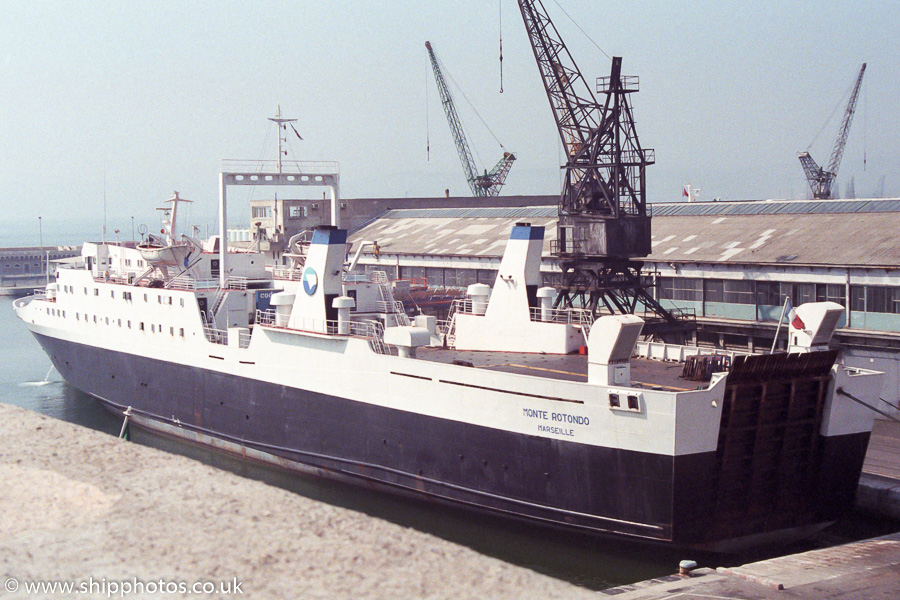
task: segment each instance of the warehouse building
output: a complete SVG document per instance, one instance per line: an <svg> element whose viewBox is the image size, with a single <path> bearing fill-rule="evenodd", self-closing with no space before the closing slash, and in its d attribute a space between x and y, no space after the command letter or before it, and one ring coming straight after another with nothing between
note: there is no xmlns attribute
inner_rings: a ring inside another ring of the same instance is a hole
<svg viewBox="0 0 900 600"><path fill-rule="evenodd" d="M833 301L847 307L836 339L849 363L886 371L885 398L896 407L900 394L900 244L896 233L900 228L900 199L865 200L839 200L676 203L652 205L653 252L645 261L645 273L656 297L667 307L682 309L697 320L698 332L693 342L723 348L767 348L772 346L785 297L795 306L810 301ZM560 270L549 250L556 236L556 197L533 197L532 206L429 208L394 208L377 215L351 233L351 242L372 242L359 261L368 268L386 271L391 278L426 280L431 287L463 287L476 282L492 284L512 224L523 221L546 227L543 267L545 285L559 284ZM777 346L786 346L786 331L782 327Z"/></svg>

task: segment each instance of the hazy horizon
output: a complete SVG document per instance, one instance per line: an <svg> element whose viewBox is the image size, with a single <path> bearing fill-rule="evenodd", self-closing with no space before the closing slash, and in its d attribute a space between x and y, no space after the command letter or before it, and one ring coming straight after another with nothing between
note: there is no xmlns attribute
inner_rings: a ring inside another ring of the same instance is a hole
<svg viewBox="0 0 900 600"><path fill-rule="evenodd" d="M507 150L518 153L502 195L558 194L561 145L516 3L502 0L502 30L497 2L418 3L409 1L324 3L301 0L287 9L279 2L118 3L74 2L6 1L0 32L0 134L0 179L5 189L3 212L29 232L38 219L85 218L102 224L103 197L107 199L108 228L130 232L130 217L149 223L159 222L154 210L175 190L195 202L192 222L215 223L218 172L221 159L275 159L275 137L269 121L279 103L304 139L293 138L288 159L339 162L343 198L419 197L469 194L437 93L423 43L428 39L458 87L453 92L477 162L490 169L503 152L462 97L464 92ZM863 61L869 65L838 178L839 196L853 179L856 196L900 196L900 113L900 41L893 28L900 19L900 2L804 3L781 1L745 3L698 0L675 4L644 0L615 4L549 0L546 7L588 82L609 74L609 55L623 56L623 74L640 76L640 92L632 98L642 146L655 149L657 163L648 168L648 201L679 201L684 183L702 189L701 199L806 198L807 185L795 153L808 148L819 164L827 163L846 103L846 94ZM232 222L241 220L246 199L235 195ZM503 38L503 94L499 94L499 33Z"/></svg>

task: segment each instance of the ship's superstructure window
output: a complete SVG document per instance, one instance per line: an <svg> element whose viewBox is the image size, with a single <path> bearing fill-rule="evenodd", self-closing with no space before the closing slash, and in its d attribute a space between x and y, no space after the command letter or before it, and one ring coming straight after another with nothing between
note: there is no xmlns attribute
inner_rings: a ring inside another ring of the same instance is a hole
<svg viewBox="0 0 900 600"><path fill-rule="evenodd" d="M183 307L185 306L185 303L184 298L181 298L180 301L180 306Z"/></svg>
<svg viewBox="0 0 900 600"><path fill-rule="evenodd" d="M88 293L88 291L86 287L84 289L84 294L87 295Z"/></svg>
<svg viewBox="0 0 900 600"><path fill-rule="evenodd" d="M111 298L115 299L115 292L114 290L110 290Z"/></svg>
<svg viewBox="0 0 900 600"><path fill-rule="evenodd" d="M145 326L144 322L140 322L139 326L139 330L141 331L145 331Z"/></svg>
<svg viewBox="0 0 900 600"><path fill-rule="evenodd" d="M621 406L619 394L615 393L609 393L609 405L613 408L617 408Z"/></svg>
<svg viewBox="0 0 900 600"><path fill-rule="evenodd" d="M93 321L96 325L97 321L97 316L95 315L93 315Z"/></svg>
<svg viewBox="0 0 900 600"><path fill-rule="evenodd" d="M174 327L170 327L170 335L174 336Z"/></svg>
<svg viewBox="0 0 900 600"><path fill-rule="evenodd" d="M151 333L155 333L155 324L151 324Z"/></svg>
<svg viewBox="0 0 900 600"><path fill-rule="evenodd" d="M271 207L267 206L256 206L251 209L252 214L252 218L267 218L271 217Z"/></svg>
<svg viewBox="0 0 900 600"><path fill-rule="evenodd" d="M180 327L179 332L180 337L184 337L184 328L181 328Z"/></svg>
<svg viewBox="0 0 900 600"><path fill-rule="evenodd" d="M99 296L99 290L98 288L94 288L94 294L95 296Z"/></svg>
<svg viewBox="0 0 900 600"><path fill-rule="evenodd" d="M131 329L131 322L129 319L127 322L127 328L130 329Z"/></svg>

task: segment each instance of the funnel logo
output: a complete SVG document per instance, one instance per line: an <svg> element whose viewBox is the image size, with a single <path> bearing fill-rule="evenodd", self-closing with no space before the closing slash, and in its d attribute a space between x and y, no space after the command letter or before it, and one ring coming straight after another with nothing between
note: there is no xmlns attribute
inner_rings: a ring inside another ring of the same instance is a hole
<svg viewBox="0 0 900 600"><path fill-rule="evenodd" d="M303 288L306 293L311 296L315 293L318 283L318 275L312 267L308 267L303 271L302 282Z"/></svg>

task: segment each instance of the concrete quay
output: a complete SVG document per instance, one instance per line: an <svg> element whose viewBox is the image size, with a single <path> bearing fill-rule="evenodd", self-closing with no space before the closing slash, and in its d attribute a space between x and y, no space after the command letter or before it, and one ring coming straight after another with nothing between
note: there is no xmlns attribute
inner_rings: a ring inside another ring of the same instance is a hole
<svg viewBox="0 0 900 600"><path fill-rule="evenodd" d="M877 420L873 429L857 494L857 505L861 510L880 516L900 520L900 422Z"/></svg>
<svg viewBox="0 0 900 600"><path fill-rule="evenodd" d="M219 598L316 599L417 598L440 599L597 598L595 592L494 559L430 535L307 498L182 457L132 443L13 406L0 404L0 483L0 598ZM213 584L218 591L160 593L158 586ZM88 592L34 592L34 584L73 583Z"/></svg>
<svg viewBox="0 0 900 600"><path fill-rule="evenodd" d="M822 600L896 600L900 587L900 533L878 538L766 560L738 567L695 570L691 577L675 575L601 591L598 595L623 600L654 600L714 598L721 600L764 600L777 599Z"/></svg>

